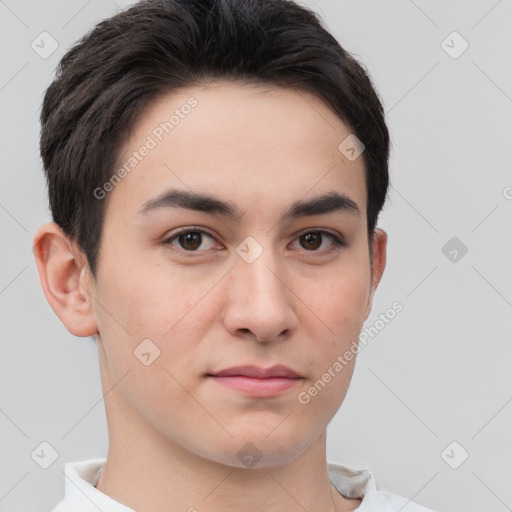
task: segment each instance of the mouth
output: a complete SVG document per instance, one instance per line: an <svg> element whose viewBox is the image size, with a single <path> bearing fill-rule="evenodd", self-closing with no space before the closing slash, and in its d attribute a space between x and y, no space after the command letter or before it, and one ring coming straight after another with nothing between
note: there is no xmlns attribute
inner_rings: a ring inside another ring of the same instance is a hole
<svg viewBox="0 0 512 512"><path fill-rule="evenodd" d="M254 366L242 366L229 368L207 375L212 381L225 387L235 390L257 397L268 397L277 395L296 387L304 378L293 370L285 366L278 365L266 369Z"/></svg>

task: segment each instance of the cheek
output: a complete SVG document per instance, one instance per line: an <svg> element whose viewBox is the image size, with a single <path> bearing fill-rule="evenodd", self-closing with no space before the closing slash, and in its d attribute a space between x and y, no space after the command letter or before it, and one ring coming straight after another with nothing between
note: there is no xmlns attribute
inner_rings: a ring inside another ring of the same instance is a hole
<svg viewBox="0 0 512 512"><path fill-rule="evenodd" d="M310 296L307 304L312 313L310 320L306 325L310 325L309 340L323 340L315 344L314 351L309 361L309 367L314 381L321 379L317 387L322 388L321 396L316 399L318 405L322 404L330 408L329 403L340 405L350 381L358 350L358 337L363 326L365 309L369 299L370 275L369 262L367 266L360 254L354 265L346 265L346 269L338 271L335 275L323 281L323 286ZM326 383L325 391L322 387Z"/></svg>
<svg viewBox="0 0 512 512"><path fill-rule="evenodd" d="M120 271L121 266L103 275L101 288L97 289L97 309L98 327L107 361L112 384L119 381L116 392L120 393L119 402L126 401L154 424L170 424L177 410L169 404L186 404L189 409L194 403L183 387L192 389L196 382L189 383L183 374L183 367L192 373L199 372L194 356L197 345L194 341L202 339L201 323L193 306L201 298L201 290L186 294L187 289L178 277L171 283L157 275L154 269L143 274L133 270L126 275Z"/></svg>
<svg viewBox="0 0 512 512"><path fill-rule="evenodd" d="M185 272L181 272L177 267L170 272L157 262L150 264L134 261L125 260L116 260L116 265L105 266L102 277L101 286L98 291L98 302L105 306L103 312L99 311L100 315L105 316L105 312L110 314L106 323L114 323L116 329L124 327L124 334L133 337L154 338L162 338L187 314L200 299L202 291L190 284Z"/></svg>
<svg viewBox="0 0 512 512"><path fill-rule="evenodd" d="M360 262L354 265L348 265L343 269L315 283L314 292L306 295L307 299L305 302L312 312L317 315L318 323L324 326L331 335L331 339L335 340L335 344L345 339L352 333L362 327L364 312L368 302L370 287L370 269Z"/></svg>
<svg viewBox="0 0 512 512"><path fill-rule="evenodd" d="M208 305L207 299L201 300L212 284L204 281L195 285L186 273L167 269L157 264L145 269L125 261L111 266L108 271L102 273L101 286L96 289L98 330L111 368L118 378L130 369L134 380L140 383L145 392L157 389L165 382L173 389L173 382L167 370L174 374L182 367L192 370L199 365L194 355L201 340L205 337L208 326L203 304ZM143 357L154 362L147 366L143 364ZM150 392L147 396L155 396ZM136 396L135 390L130 391Z"/></svg>

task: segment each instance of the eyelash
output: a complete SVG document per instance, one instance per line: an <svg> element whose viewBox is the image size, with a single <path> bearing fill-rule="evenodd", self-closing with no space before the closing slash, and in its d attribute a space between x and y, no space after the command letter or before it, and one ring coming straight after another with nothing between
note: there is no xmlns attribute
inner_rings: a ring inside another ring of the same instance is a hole
<svg viewBox="0 0 512 512"><path fill-rule="evenodd" d="M334 251L346 246L346 242L342 238L328 230L320 228L316 229L309 229L298 234L296 238L297 239L304 235L312 233L326 235L333 241L333 248L326 250L309 250L304 249L305 252L312 253L328 254ZM203 235L207 235L213 239L216 239L213 234L202 228L194 226L188 226L190 227L182 228L163 241L163 244L168 245L173 245L172 242L180 236L180 235L193 232L194 233L200 233ZM177 248L178 251L191 254L205 252L200 250L188 250L181 248Z"/></svg>

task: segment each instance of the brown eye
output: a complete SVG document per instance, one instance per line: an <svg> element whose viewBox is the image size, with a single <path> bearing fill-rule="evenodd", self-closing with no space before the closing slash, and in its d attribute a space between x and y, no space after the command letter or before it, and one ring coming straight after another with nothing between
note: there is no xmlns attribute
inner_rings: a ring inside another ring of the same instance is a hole
<svg viewBox="0 0 512 512"><path fill-rule="evenodd" d="M189 250L194 250L200 247L202 240L201 233L197 232L187 232L187 233L179 235L177 239L182 248Z"/></svg>
<svg viewBox="0 0 512 512"><path fill-rule="evenodd" d="M336 249L345 245L344 241L333 233L323 230L317 230L304 233L298 237L301 246L308 251L326 253ZM329 238L332 242L331 247L326 249L322 251L317 250L322 246L325 237Z"/></svg>
<svg viewBox="0 0 512 512"><path fill-rule="evenodd" d="M187 252L203 252L208 249L212 248L214 239L212 235L203 230L190 227L189 228L183 229L165 240L164 240L163 244L171 245L177 249ZM208 247L207 241L208 239L212 241ZM202 249L198 250L201 246ZM202 247L206 244L206 247Z"/></svg>
<svg viewBox="0 0 512 512"><path fill-rule="evenodd" d="M322 236L321 234L317 232L312 232L314 233L308 233L300 237L301 241L304 243L303 246L308 249L317 249L321 246L322 240Z"/></svg>

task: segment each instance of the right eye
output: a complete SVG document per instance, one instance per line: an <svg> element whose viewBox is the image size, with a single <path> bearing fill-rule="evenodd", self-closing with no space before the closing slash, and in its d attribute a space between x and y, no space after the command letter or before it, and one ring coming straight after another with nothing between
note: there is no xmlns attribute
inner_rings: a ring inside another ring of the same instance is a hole
<svg viewBox="0 0 512 512"><path fill-rule="evenodd" d="M191 226L191 227L182 228L163 241L164 244L171 245L179 250L182 250L188 252L203 252L197 250L203 243L203 239L205 236L213 240L213 236L204 230L196 227ZM175 244L179 244L179 247ZM207 250L208 248L202 250Z"/></svg>

